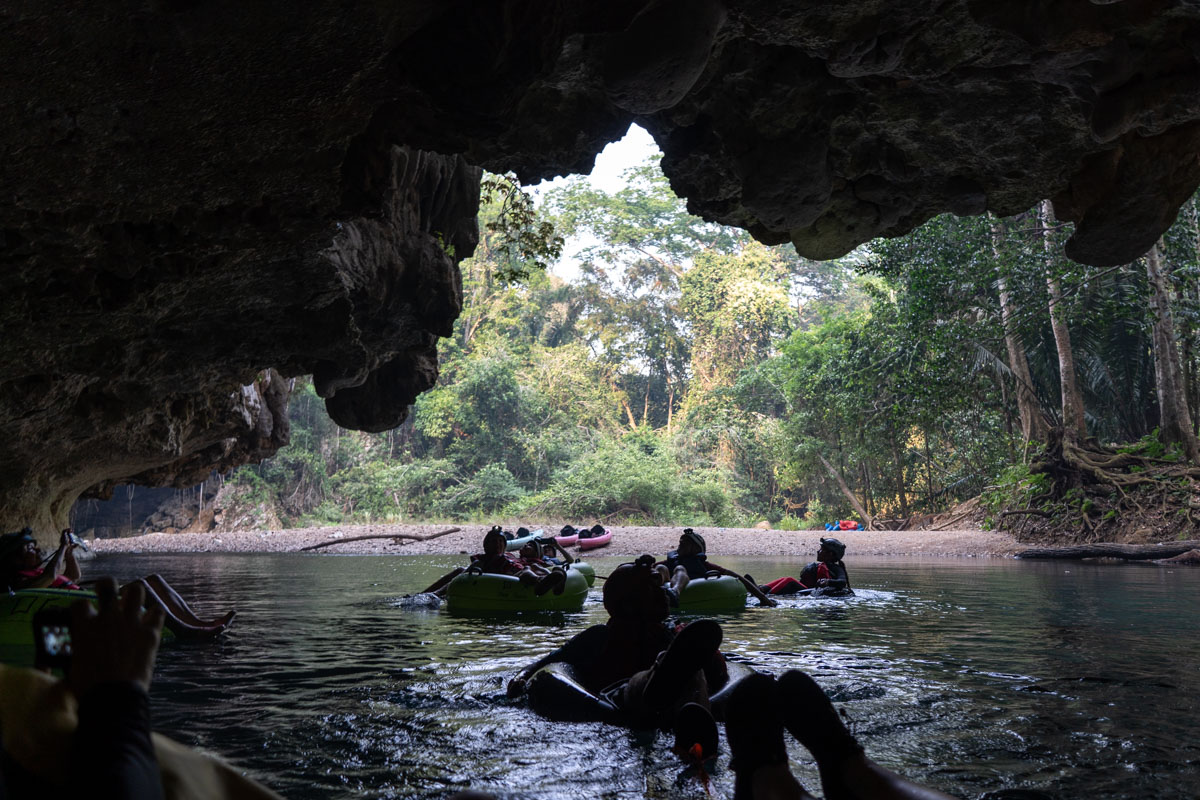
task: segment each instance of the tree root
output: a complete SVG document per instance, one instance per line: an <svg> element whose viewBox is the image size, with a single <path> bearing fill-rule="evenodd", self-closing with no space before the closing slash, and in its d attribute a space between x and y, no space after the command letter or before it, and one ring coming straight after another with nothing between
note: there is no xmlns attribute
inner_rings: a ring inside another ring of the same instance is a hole
<svg viewBox="0 0 1200 800"><path fill-rule="evenodd" d="M1044 475L1044 490L1032 499L1025 498L1021 508L1003 510L997 515L1003 527L1008 527L1020 540L1083 543L1100 541L1145 540L1151 537L1174 538L1194 533L1200 525L1200 501L1199 493L1200 467L1177 461L1112 450L1091 441L1083 443L1065 441L1061 430L1052 431L1045 450L1029 465L1029 473Z"/></svg>

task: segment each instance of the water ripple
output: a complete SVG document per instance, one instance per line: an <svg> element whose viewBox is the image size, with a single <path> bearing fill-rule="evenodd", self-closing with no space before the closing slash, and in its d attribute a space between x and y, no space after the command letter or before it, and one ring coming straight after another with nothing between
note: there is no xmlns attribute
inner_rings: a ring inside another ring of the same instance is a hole
<svg viewBox="0 0 1200 800"><path fill-rule="evenodd" d="M529 800L587 797L706 798L702 784L669 751L667 741L595 724L550 724L505 697L505 683L519 668L605 616L596 587L582 612L503 619L457 617L400 602L457 563L454 557L188 556L100 556L90 570L127 575L161 572L206 614L236 604L239 620L224 641L206 645L176 644L163 647L152 693L157 728L184 742L220 754L290 798L438 798L465 786ZM1200 739L1194 730L1200 695L1200 648L1194 619L1200 590L1186 571L1104 565L1062 565L940 559L931 563L850 560L857 596L845 599L787 598L780 609L755 609L722 617L726 650L766 672L806 669L829 692L871 755L886 766L961 797L1036 790L1041 797L1190 798L1200 796ZM720 559L724 565L763 577L797 573L802 559ZM811 790L819 785L809 754L790 741L793 768ZM713 796L732 796L726 754L713 777ZM595 563L602 573L617 560L600 558Z"/></svg>

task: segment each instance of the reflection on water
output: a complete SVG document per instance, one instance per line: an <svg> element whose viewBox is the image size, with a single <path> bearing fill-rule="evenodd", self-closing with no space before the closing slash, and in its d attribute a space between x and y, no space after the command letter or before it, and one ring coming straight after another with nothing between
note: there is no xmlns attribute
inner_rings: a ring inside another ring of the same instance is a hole
<svg viewBox="0 0 1200 800"><path fill-rule="evenodd" d="M404 608L396 600L456 566L462 557L220 556L109 556L98 557L88 571L127 577L158 570L187 597L222 599L197 603L202 616L234 605L241 611L232 632L218 644L175 644L162 649L152 694L157 728L176 739L222 755L290 798L434 798L467 786L528 798L587 796L705 797L702 784L682 772L664 737L653 741L598 724L550 724L505 698L504 683L519 667L604 617L597 584L583 612L509 620L454 617L437 610ZM810 672L838 702L870 755L890 768L963 798L1005 788L1035 788L1062 798L1200 798L1200 739L1194 725L1200 694L1200 642L1197 638L1198 573L1178 568L972 560L901 561L849 560L857 597L842 600L787 598L783 607L723 617L726 649L775 674L796 666ZM765 578L797 573L800 563L780 560L721 558L723 564ZM815 770L802 747L790 745L793 765L808 788L818 789ZM726 752L713 779L714 797L733 796ZM616 559L594 560L602 575Z"/></svg>

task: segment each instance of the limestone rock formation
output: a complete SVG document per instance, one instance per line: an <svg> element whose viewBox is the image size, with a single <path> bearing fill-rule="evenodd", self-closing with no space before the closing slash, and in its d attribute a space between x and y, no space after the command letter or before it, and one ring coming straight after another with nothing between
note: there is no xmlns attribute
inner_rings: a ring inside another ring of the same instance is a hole
<svg viewBox="0 0 1200 800"><path fill-rule="evenodd" d="M0 104L6 111L0 153L0 525L54 530L77 495L125 482L181 485L201 473L266 456L285 441L286 379L310 372L335 421L375 431L398 424L412 399L436 380L436 338L447 334L461 304L456 262L473 251L480 168L515 171L524 181L589 169L597 152L636 121L651 131L664 151L663 169L694 212L819 258L837 255L872 237L900 235L936 214L1018 213L1047 196L1077 228L1068 253L1091 264L1121 264L1148 249L1200 181L1200 6L1172 1L866 0L701 0L360 2L279 6L211 0L57 4L13 0L0 13Z"/></svg>

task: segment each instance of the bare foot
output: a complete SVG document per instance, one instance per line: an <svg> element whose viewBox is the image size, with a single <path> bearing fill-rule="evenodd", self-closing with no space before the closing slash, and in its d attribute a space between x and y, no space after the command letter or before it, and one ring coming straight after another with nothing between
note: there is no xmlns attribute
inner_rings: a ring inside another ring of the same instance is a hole
<svg viewBox="0 0 1200 800"><path fill-rule="evenodd" d="M230 626L237 614L237 610L231 610L224 615L209 622L207 626L226 628Z"/></svg>
<svg viewBox="0 0 1200 800"><path fill-rule="evenodd" d="M177 620L168 620L166 625L180 640L189 641L200 641L214 639L226 630L227 625L196 626L181 622Z"/></svg>

